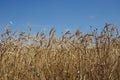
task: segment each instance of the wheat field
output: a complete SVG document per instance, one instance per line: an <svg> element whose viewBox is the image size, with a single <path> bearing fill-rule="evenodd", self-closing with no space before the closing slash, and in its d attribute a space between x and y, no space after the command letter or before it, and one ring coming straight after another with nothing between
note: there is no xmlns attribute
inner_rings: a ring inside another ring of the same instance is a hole
<svg viewBox="0 0 120 80"><path fill-rule="evenodd" d="M1 33L0 34L0 80L120 80L120 36L118 28L115 25L111 24L105 24L102 31L100 32L96 29L90 31L92 32L85 34L83 34L78 28L75 33L71 33L70 29L65 32L59 37L58 38L55 34L56 32L54 28L52 28L49 32L49 36L43 31L37 33L33 36L31 33L31 29L29 26L29 31L27 32L16 32L11 30L7 27L5 27L5 31Z"/></svg>

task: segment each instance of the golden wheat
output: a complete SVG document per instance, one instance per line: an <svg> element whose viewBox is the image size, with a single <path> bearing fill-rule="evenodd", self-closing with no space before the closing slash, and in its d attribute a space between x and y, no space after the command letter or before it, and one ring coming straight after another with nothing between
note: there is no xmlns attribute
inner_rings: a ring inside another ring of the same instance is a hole
<svg viewBox="0 0 120 80"><path fill-rule="evenodd" d="M12 31L7 27L5 28L5 32L1 33L0 48L0 80L120 80L120 70L119 66L120 62L120 37L118 29L112 24L106 24L103 30L99 34L97 30L97 29L90 32L92 33L83 34L78 28L74 34L72 34L70 30L65 30L67 31L60 36L62 37L56 37L54 28L51 29L49 33L49 37L43 32L45 31L39 32L34 36L31 35L31 27L32 26L28 25L29 31L28 33L23 32L25 31L20 32L16 32Z"/></svg>

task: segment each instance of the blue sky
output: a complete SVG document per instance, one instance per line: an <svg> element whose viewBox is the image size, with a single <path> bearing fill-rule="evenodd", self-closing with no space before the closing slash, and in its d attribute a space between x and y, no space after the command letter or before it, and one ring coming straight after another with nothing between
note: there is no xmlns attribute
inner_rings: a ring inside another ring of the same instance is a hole
<svg viewBox="0 0 120 80"><path fill-rule="evenodd" d="M42 30L40 29L45 29L47 33L48 32L50 28L54 27L56 30L57 34L63 32L67 29L74 31L79 28L81 31L85 32L89 32L89 25L93 26L94 28L98 27L97 28L101 29L103 28L105 23L113 23L118 26L120 26L120 0L0 0L0 29L2 29L6 24L11 23L10 28L14 30L27 30L27 24L30 24L32 27L33 32L37 32Z"/></svg>

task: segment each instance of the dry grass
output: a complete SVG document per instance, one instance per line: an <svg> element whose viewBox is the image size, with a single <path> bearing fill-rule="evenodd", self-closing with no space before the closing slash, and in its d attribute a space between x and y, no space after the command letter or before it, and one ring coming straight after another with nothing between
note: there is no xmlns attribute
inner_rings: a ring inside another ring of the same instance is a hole
<svg viewBox="0 0 120 80"><path fill-rule="evenodd" d="M36 36L31 36L31 28L29 28L29 32L28 33L22 32L16 32L9 30L6 26L5 32L1 33L0 52L0 80L120 80L120 37L118 29L113 25L111 24L106 24L102 32L98 33L97 29L92 31L91 32L91 33L86 34L82 34L81 30L76 30L76 31L73 35L70 30L68 30L60 37L56 37L54 28L51 29L49 35L49 39L44 32L40 32L35 35Z"/></svg>

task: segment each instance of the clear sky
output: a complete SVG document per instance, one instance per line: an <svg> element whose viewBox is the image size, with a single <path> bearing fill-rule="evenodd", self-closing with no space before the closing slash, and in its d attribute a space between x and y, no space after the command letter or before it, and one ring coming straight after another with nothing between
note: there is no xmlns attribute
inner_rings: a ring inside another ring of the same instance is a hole
<svg viewBox="0 0 120 80"><path fill-rule="evenodd" d="M73 31L79 28L80 30L84 32L88 32L89 31L89 27L90 25L94 27L94 28L99 27L97 28L101 29L103 28L105 23L113 23L117 25L118 26L120 26L120 0L0 0L0 29L4 27L6 24L11 23L10 28L16 30L26 30L27 28L27 24L29 24L31 25L34 32L39 31L44 28L47 32L48 32L50 28L54 27L56 30L56 32L60 33L66 30L67 29L69 29Z"/></svg>

